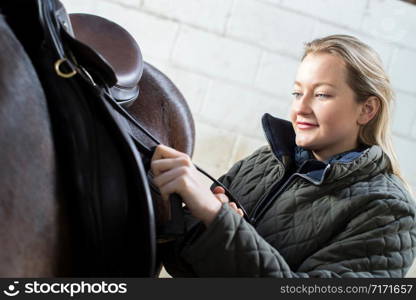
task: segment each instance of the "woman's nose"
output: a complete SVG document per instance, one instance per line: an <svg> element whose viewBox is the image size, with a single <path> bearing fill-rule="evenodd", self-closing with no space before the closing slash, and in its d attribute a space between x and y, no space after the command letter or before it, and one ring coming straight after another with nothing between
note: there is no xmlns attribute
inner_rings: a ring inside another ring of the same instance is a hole
<svg viewBox="0 0 416 300"><path fill-rule="evenodd" d="M297 114L310 114L312 111L311 104L311 100L309 96L307 95L303 95L302 97L296 100L294 100L294 109Z"/></svg>

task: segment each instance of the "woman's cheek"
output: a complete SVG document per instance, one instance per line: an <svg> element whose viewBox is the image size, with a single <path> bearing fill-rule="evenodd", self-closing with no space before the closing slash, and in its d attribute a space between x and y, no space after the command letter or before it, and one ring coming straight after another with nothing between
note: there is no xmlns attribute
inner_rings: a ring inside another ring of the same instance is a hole
<svg viewBox="0 0 416 300"><path fill-rule="evenodd" d="M292 124L293 129L296 131L296 121L297 117L295 112L292 108L289 114L289 117Z"/></svg>

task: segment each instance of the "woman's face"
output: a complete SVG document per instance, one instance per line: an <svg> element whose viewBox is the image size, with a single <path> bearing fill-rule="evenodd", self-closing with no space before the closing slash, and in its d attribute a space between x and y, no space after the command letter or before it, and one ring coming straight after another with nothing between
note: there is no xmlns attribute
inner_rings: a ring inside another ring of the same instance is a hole
<svg viewBox="0 0 416 300"><path fill-rule="evenodd" d="M334 155L357 147L357 140L359 129L359 125L357 121L360 114L362 105L356 103L354 92L348 85L346 81L347 70L342 59L336 56L328 54L308 54L299 66L294 86L293 94L294 98L292 104L290 116L292 124L296 133L296 144L304 148L312 150L315 157L320 160L325 160Z"/></svg>

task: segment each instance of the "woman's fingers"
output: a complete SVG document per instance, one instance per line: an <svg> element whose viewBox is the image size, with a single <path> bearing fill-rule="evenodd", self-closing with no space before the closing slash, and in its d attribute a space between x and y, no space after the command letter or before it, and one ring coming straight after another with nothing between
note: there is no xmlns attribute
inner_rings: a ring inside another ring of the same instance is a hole
<svg viewBox="0 0 416 300"><path fill-rule="evenodd" d="M192 167L192 163L190 159L185 158L187 157L180 156L182 157L159 159L160 160L155 160L151 162L151 169L154 177L155 177L171 169L178 167Z"/></svg>
<svg viewBox="0 0 416 300"><path fill-rule="evenodd" d="M216 198L221 202L223 203L227 203L229 201L228 197L224 194L220 193L216 194L215 193Z"/></svg>
<svg viewBox="0 0 416 300"><path fill-rule="evenodd" d="M225 194L225 192L224 188L223 188L220 186L216 186L213 191L216 195L217 194L220 193Z"/></svg>
<svg viewBox="0 0 416 300"><path fill-rule="evenodd" d="M242 210L238 208L235 202L230 202L229 205L233 210L241 216L243 216L244 215Z"/></svg>
<svg viewBox="0 0 416 300"><path fill-rule="evenodd" d="M225 195L225 191L222 187L218 186L214 188L213 192L218 200L223 203L225 203L229 202L229 200L227 196Z"/></svg>
<svg viewBox="0 0 416 300"><path fill-rule="evenodd" d="M226 203L230 201L229 200L227 196L226 197L224 188L218 186L216 187L215 187L213 191L218 200L222 202L222 203ZM239 208L237 206L235 202L230 202L229 205L233 210L241 216L243 217L244 215L243 211Z"/></svg>
<svg viewBox="0 0 416 300"><path fill-rule="evenodd" d="M179 156L187 156L187 154L183 153L165 145L160 144L160 145L157 146L154 153L153 152L152 160L157 160L165 158L175 158Z"/></svg>
<svg viewBox="0 0 416 300"><path fill-rule="evenodd" d="M155 150L151 162L151 171L153 179L153 183L158 187L163 200L167 201L170 195L175 193L181 196L182 200L189 209L192 215L206 224L210 224L220 209L222 204L212 191L202 182L197 173L197 169L187 154L178 151L172 148L162 145L158 145ZM222 197L219 198L224 201Z"/></svg>
<svg viewBox="0 0 416 300"><path fill-rule="evenodd" d="M168 201L169 199L169 195L173 194L174 193L179 193L179 189L180 191L182 184L183 186L183 177L179 177L179 178L172 180L171 180L162 186L159 186L159 190L162 197L164 201Z"/></svg>
<svg viewBox="0 0 416 300"><path fill-rule="evenodd" d="M151 164L151 169L154 177L155 177L166 171L167 171L175 167L176 166L180 165L180 158L164 158L166 159L161 159L152 161Z"/></svg>
<svg viewBox="0 0 416 300"><path fill-rule="evenodd" d="M155 169L158 170L153 173L158 172L158 174L154 174L153 181L154 184L159 188L169 182L179 177L180 176L184 176L189 172L189 168L185 167L186 166L172 167L168 167L170 164L175 165L175 162L167 162L163 168L165 168L164 172L160 172L160 169Z"/></svg>
<svg viewBox="0 0 416 300"><path fill-rule="evenodd" d="M192 168L193 164L189 156L184 153L175 150L175 149L164 146L159 145L156 150L152 158L151 165L151 170L154 177L155 177L166 171L176 167L180 167L183 166Z"/></svg>

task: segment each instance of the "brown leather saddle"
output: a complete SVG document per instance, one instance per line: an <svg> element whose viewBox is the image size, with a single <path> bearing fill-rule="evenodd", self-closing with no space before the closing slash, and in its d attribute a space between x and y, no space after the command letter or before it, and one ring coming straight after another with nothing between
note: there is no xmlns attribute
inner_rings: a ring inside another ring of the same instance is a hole
<svg viewBox="0 0 416 300"><path fill-rule="evenodd" d="M104 18L95 15L80 13L74 13L69 15L72 26L74 36L79 40L91 47L105 59L115 72L117 78L117 82L110 90L114 98L125 107L131 107L134 102L138 99L140 90L140 80L143 74L144 68L152 73L159 72L155 69L153 69L143 59L140 48L134 38L123 28L119 25ZM190 148L183 145L170 145L173 143L164 143L192 156L194 141L194 128L192 116L182 115L183 120L179 123L187 123L187 119L191 119L191 124L182 128L185 133L192 127L191 139L188 135L186 140L192 140ZM169 221L161 231L176 231L179 224ZM176 113L184 108L181 106L187 106L185 100L184 103L177 103ZM198 167L201 172L219 185L217 181L204 171ZM179 210L181 206L180 201L177 201L175 208L177 214L180 214ZM240 206L231 194L227 191L228 196ZM173 86L169 86L169 89L177 89ZM153 194L153 197L157 195Z"/></svg>
<svg viewBox="0 0 416 300"><path fill-rule="evenodd" d="M117 101L125 107L130 106L139 96L140 89L139 82L142 76L144 67L144 61L139 46L133 37L123 28L117 24L107 19L95 15L80 13L69 14L74 36L79 40L93 49L102 56L114 70L117 80L116 84L110 88L110 92Z"/></svg>
<svg viewBox="0 0 416 300"><path fill-rule="evenodd" d="M117 78L117 82L110 90L113 96L119 103L125 107L130 107L139 98L140 87L139 83L145 69L148 73L152 73L149 79L153 80L156 77L161 75L159 71L148 64L144 61L141 53L140 48L134 38L123 28L119 25L104 18L95 15L80 13L74 13L69 15L75 37L92 48L105 59L115 72ZM159 240L164 241L167 234L169 240L169 236L181 231L181 200L176 197L171 206L173 219L159 227ZM194 145L194 128L192 116L182 115L183 120L179 123L187 124L182 129L187 135L186 140L191 140L190 147L186 147L186 145L171 145L174 143L164 143L192 156ZM245 212L245 210L224 186L196 165L198 170L209 178L218 185L223 186L230 199L234 202ZM185 106L188 107L184 99L182 103L176 103L175 114L179 111L183 111ZM176 89L167 77L163 79L169 81L167 89L171 90ZM154 192L152 198L159 197ZM129 112L134 114L134 110L130 110ZM186 123L190 120L191 124ZM156 88L152 82L153 88ZM146 84L150 84L147 80ZM182 95L178 98L183 98Z"/></svg>
<svg viewBox="0 0 416 300"><path fill-rule="evenodd" d="M143 60L140 48L134 38L126 30L116 23L102 17L90 14L80 13L69 14L68 29L76 39L92 48L112 69L116 76L115 84L109 87L109 91L116 101L125 108L132 108L128 113L147 128L157 129L157 125L147 122L142 113L137 111L137 107L143 110L151 111L155 103L149 103L149 97L156 101L151 95L145 94L139 101L143 102L141 106L134 104L140 97L140 82L145 68L147 77L152 75L162 76L157 69L153 68ZM178 115L178 111L187 109L186 101L178 101L182 96L172 101L167 94L160 93L161 97L157 97L163 106L169 105L174 107L169 111L161 111L157 108L158 114L167 119L173 119L175 114L177 117L173 121L179 132L180 125L184 132L191 130L190 134L182 138L192 147L185 147L179 143L173 143L170 136L166 137L164 143L179 150L192 155L194 140L194 126L191 114ZM183 232L182 207L181 200L177 198L171 205L171 219L167 221L161 210L155 209L156 217L158 242L169 240L174 236ZM135 135L139 137L142 143L150 147L158 142L135 130ZM152 184L152 180L149 180L153 201L157 204L160 197L158 191ZM156 86L162 82L155 81L150 83L154 89L163 91L165 87ZM142 83L146 94L146 88L149 84L149 77ZM144 155L143 159L146 167L149 157ZM170 91L175 86L169 86ZM163 131L168 132L164 127Z"/></svg>

